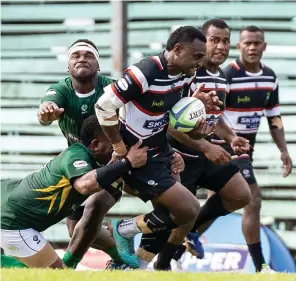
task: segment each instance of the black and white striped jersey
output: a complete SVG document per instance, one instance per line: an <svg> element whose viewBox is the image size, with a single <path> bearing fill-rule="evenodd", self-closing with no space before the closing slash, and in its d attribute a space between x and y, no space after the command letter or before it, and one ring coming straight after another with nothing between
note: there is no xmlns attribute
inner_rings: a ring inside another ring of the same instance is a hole
<svg viewBox="0 0 296 281"><path fill-rule="evenodd" d="M116 99L117 105L120 101L122 106L120 109L119 119L121 123L120 129L124 142L129 146L135 144L139 139L143 139L143 145L147 146L151 149L158 149L160 152L167 148L167 140L166 135L169 119L169 111L181 98L184 87L188 93L189 85L195 76L188 76L181 73L175 76L169 76L163 52L157 56L148 57L131 66L126 70L121 78L112 84L108 85L104 90L109 94L112 99Z"/></svg>
<svg viewBox="0 0 296 281"><path fill-rule="evenodd" d="M203 66L196 72L196 76L190 86L190 89L188 93L184 92L184 96L191 96L200 84L204 83L205 85L203 92L207 93L214 90L219 98L224 104L219 111L213 111L207 113L206 118L209 123L218 123L220 116L223 112L225 108L225 104L226 96L229 90L229 86L225 75L220 68L217 73L212 73ZM180 153L189 157L196 157L200 152L192 149L174 139L170 136L168 136L170 143L176 151L180 152ZM209 136L208 135L207 140L209 140L213 137Z"/></svg>
<svg viewBox="0 0 296 281"><path fill-rule="evenodd" d="M268 117L280 115L278 88L278 80L273 70L262 64L260 72L256 73L248 73L238 58L225 68L224 71L228 81L230 89L226 99L226 108L223 114L223 118L229 127L233 129L237 134L242 135L250 140L250 141L253 146L260 123L261 117L264 115Z"/></svg>

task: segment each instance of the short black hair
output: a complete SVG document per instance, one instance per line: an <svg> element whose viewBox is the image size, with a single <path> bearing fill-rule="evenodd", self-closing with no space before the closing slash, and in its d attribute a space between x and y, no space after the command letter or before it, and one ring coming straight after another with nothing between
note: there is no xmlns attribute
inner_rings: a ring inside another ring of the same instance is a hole
<svg viewBox="0 0 296 281"><path fill-rule="evenodd" d="M213 19L211 19L206 21L202 26L201 28L202 32L206 35L210 26L213 26L217 28L222 29L228 28L230 32L230 27L228 25L224 20L217 18Z"/></svg>
<svg viewBox="0 0 296 281"><path fill-rule="evenodd" d="M247 26L243 28L240 30L240 34L241 34L245 31L252 32L261 32L263 35L264 37L264 31L259 27L254 25L251 25Z"/></svg>
<svg viewBox="0 0 296 281"><path fill-rule="evenodd" d="M75 41L70 47L70 48L77 43L82 42L86 43L92 46L98 51L98 50L95 44L91 41L87 39L79 39Z"/></svg>
<svg viewBox="0 0 296 281"><path fill-rule="evenodd" d="M99 123L96 115L91 115L93 116L90 116L84 120L80 133L80 137L81 143L85 145L85 146L89 146L93 140L104 133Z"/></svg>
<svg viewBox="0 0 296 281"><path fill-rule="evenodd" d="M192 26L182 26L177 29L171 33L168 39L166 46L166 50L171 51L177 43L190 43L197 39L205 43L206 43L207 40L205 36L202 32L202 31Z"/></svg>

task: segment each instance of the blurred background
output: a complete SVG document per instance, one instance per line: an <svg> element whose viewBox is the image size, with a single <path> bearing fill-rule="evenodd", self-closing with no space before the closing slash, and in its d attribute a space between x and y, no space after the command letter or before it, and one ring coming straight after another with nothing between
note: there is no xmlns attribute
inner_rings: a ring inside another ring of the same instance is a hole
<svg viewBox="0 0 296 281"><path fill-rule="evenodd" d="M124 68L146 56L157 54L162 51L170 32L178 26L185 25L201 26L206 19L213 18L223 18L231 28L231 48L230 57L226 63L238 56L235 45L238 40L239 29L247 25L257 25L263 29L268 46L262 61L274 70L279 78L281 108L289 151L296 169L296 27L296 1L132 1L101 1L1 0L1 178L20 178L37 169L67 146L66 142L60 131L56 122L49 127L40 126L37 119L37 111L40 101L50 84L55 83L67 75L67 49L76 39L90 39L97 45L100 55L100 65L101 73L115 78L119 77ZM276 231L286 244L292 254L296 257L296 176L295 169L288 178L283 179L279 152L269 133L267 121L263 118L257 139L258 143L255 148L254 165L258 182L262 189L263 200L261 222ZM114 217L128 217L151 210L151 205L142 203L139 199L125 196L120 203L112 208L106 219ZM62 222L45 232L46 238L60 246L69 240L66 226ZM205 192L201 189L198 193L198 198L205 199Z"/></svg>

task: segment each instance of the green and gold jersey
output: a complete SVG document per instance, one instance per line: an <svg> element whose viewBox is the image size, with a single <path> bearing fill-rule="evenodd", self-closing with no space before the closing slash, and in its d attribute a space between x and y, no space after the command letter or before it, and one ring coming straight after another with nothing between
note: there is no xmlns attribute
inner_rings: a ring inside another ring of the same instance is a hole
<svg viewBox="0 0 296 281"><path fill-rule="evenodd" d="M81 194L70 184L74 178L79 177L98 167L89 149L80 143L76 143L69 147L52 160L46 164L39 170L29 175L21 180L7 180L1 182L1 229L18 230L32 228L38 231L43 231L66 217L87 199L87 196Z"/></svg>
<svg viewBox="0 0 296 281"><path fill-rule="evenodd" d="M47 91L45 96L42 98L41 103L47 101L51 101L56 103L60 108L64 108L64 112L59 119L58 122L62 132L67 139L69 145L79 141L80 133L81 128L84 120L95 113L94 105L103 93L103 88L112 83L114 81L109 78L99 74L98 79L98 83L95 90L87 94L81 94L75 91L72 85L71 77L68 77L62 80L55 84L51 85Z"/></svg>

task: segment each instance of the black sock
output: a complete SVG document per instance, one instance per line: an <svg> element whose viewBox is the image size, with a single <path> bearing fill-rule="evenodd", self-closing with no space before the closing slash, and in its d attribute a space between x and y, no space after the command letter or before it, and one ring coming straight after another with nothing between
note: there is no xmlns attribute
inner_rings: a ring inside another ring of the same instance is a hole
<svg viewBox="0 0 296 281"><path fill-rule="evenodd" d="M201 207L200 212L197 218L194 226L191 231L192 232L196 232L199 226L209 221L217 218L221 216L224 216L230 213L228 210L226 210L222 203L221 197L217 194L215 194L208 199L205 204Z"/></svg>
<svg viewBox="0 0 296 281"><path fill-rule="evenodd" d="M257 242L259 243L249 244L248 246L249 252L251 256L256 269L256 272L260 272L262 268L262 264L265 264L265 260L263 255L261 246L261 242Z"/></svg>
<svg viewBox="0 0 296 281"><path fill-rule="evenodd" d="M180 259L186 250L186 246L182 245L178 246L178 248L173 257L174 260L177 261Z"/></svg>
<svg viewBox="0 0 296 281"><path fill-rule="evenodd" d="M171 260L176 252L179 246L180 245L177 245L167 242L164 246L161 251L158 255L157 261L155 263L154 268L157 270L165 270L169 268Z"/></svg>

